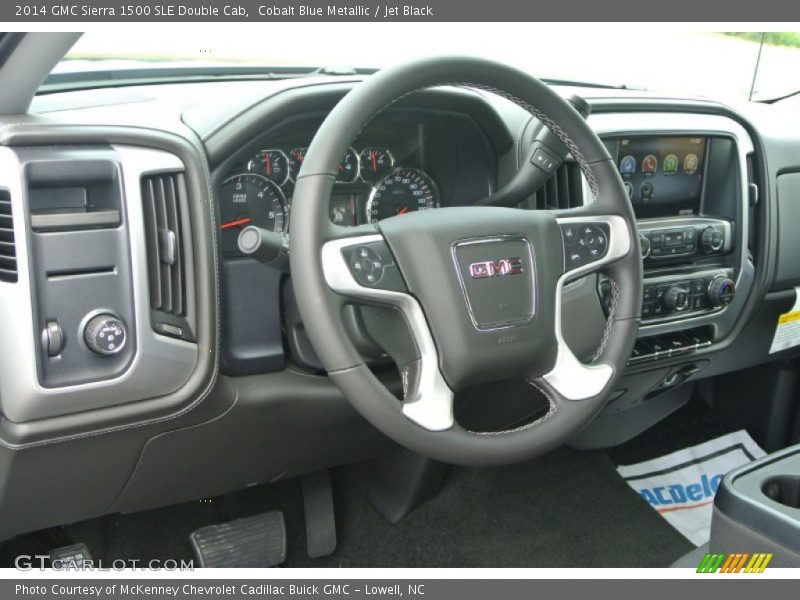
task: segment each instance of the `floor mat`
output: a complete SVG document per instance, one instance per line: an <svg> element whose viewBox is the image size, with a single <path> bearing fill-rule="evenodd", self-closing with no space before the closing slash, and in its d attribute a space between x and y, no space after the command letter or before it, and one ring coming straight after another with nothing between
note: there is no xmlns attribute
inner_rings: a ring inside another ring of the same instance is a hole
<svg viewBox="0 0 800 600"><path fill-rule="evenodd" d="M709 540L714 495L724 474L765 454L746 432L741 430L653 459L631 465L619 466L618 471L631 487L639 494L669 523L694 544L700 546Z"/></svg>
<svg viewBox="0 0 800 600"><path fill-rule="evenodd" d="M691 544L661 519L617 474L614 465L604 452L580 452L561 449L530 463L491 469L452 469L441 494L396 525L386 523L366 502L367 477L365 467L347 470L334 480L340 548L330 557L314 560L290 552L289 564L293 566L394 567L664 567L692 548ZM290 548L299 546L290 540Z"/></svg>
<svg viewBox="0 0 800 600"><path fill-rule="evenodd" d="M617 465L627 465L651 459L716 438L730 432L725 427L715 411L699 399L695 398L669 416L626 443L609 449L608 454Z"/></svg>

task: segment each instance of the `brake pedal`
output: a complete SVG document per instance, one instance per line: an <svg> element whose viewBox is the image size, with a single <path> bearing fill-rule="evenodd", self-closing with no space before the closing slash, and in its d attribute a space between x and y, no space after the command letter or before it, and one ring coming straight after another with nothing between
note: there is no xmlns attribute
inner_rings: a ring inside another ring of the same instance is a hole
<svg viewBox="0 0 800 600"><path fill-rule="evenodd" d="M332 554L336 549L337 541L332 489L330 477L327 469L301 477L301 484L303 495L306 526L307 553L310 558L318 558Z"/></svg>
<svg viewBox="0 0 800 600"><path fill-rule="evenodd" d="M258 515L238 519L225 523L204 527L193 532L190 537L194 552L200 567L213 568L274 567L283 563L286 557L286 534L283 513L279 511L270 511Z"/></svg>

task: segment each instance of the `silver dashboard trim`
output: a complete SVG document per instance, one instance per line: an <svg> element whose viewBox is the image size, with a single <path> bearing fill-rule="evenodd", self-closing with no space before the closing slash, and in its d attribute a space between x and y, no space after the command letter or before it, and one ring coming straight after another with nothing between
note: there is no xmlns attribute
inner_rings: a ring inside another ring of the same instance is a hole
<svg viewBox="0 0 800 600"><path fill-rule="evenodd" d="M19 282L12 284L0 282L0 326L4 339L0 347L0 407L5 417L14 422L24 422L114 406L161 396L175 391L185 384L197 365L198 349L195 344L157 334L151 327L146 256L140 185L141 175L166 171L183 171L185 167L178 157L164 151L125 146L113 146L119 156L123 173L126 219L129 228L135 323L127 324L136 331L137 351L127 370L117 377L104 380L47 389L39 384L36 345L39 340L33 320L33 304L28 259L29 242L25 221L25 188L18 159L12 148L0 147L0 186L9 190L14 213L14 228L18 258Z"/></svg>
<svg viewBox="0 0 800 600"><path fill-rule="evenodd" d="M352 246L385 241L380 234L332 240L324 244L321 250L322 266L326 282L333 291L349 297L390 305L398 308L406 320L420 356L418 384L415 389L407 391L401 410L407 418L429 431L445 431L454 425L453 408L453 393L440 372L438 353L421 306L413 296L400 292L369 288L359 285L352 276L342 253L343 249Z"/></svg>

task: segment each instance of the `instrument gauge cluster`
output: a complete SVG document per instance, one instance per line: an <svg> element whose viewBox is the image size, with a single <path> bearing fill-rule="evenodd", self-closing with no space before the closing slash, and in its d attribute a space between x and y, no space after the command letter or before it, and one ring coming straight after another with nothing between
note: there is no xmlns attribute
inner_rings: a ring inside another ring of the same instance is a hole
<svg viewBox="0 0 800 600"><path fill-rule="evenodd" d="M344 226L355 226L441 206L441 199L438 186L431 174L420 168L417 160L410 158L402 163L397 162L393 150L380 144L348 148L339 165L329 209L331 222ZM224 254L238 254L237 235L246 226L255 225L277 232L287 231L294 187L304 162L308 146L300 144L267 147L251 154L249 159L225 178L221 184L219 201L221 244Z"/></svg>

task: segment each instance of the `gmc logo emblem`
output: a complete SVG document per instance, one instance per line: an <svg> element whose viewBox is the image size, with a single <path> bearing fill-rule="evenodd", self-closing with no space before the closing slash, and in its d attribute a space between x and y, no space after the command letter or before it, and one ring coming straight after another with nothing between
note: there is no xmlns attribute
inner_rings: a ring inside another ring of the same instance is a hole
<svg viewBox="0 0 800 600"><path fill-rule="evenodd" d="M494 261L482 261L469 264L469 273L471 277L476 279L485 278L506 276L520 274L524 272L522 258L507 258Z"/></svg>

